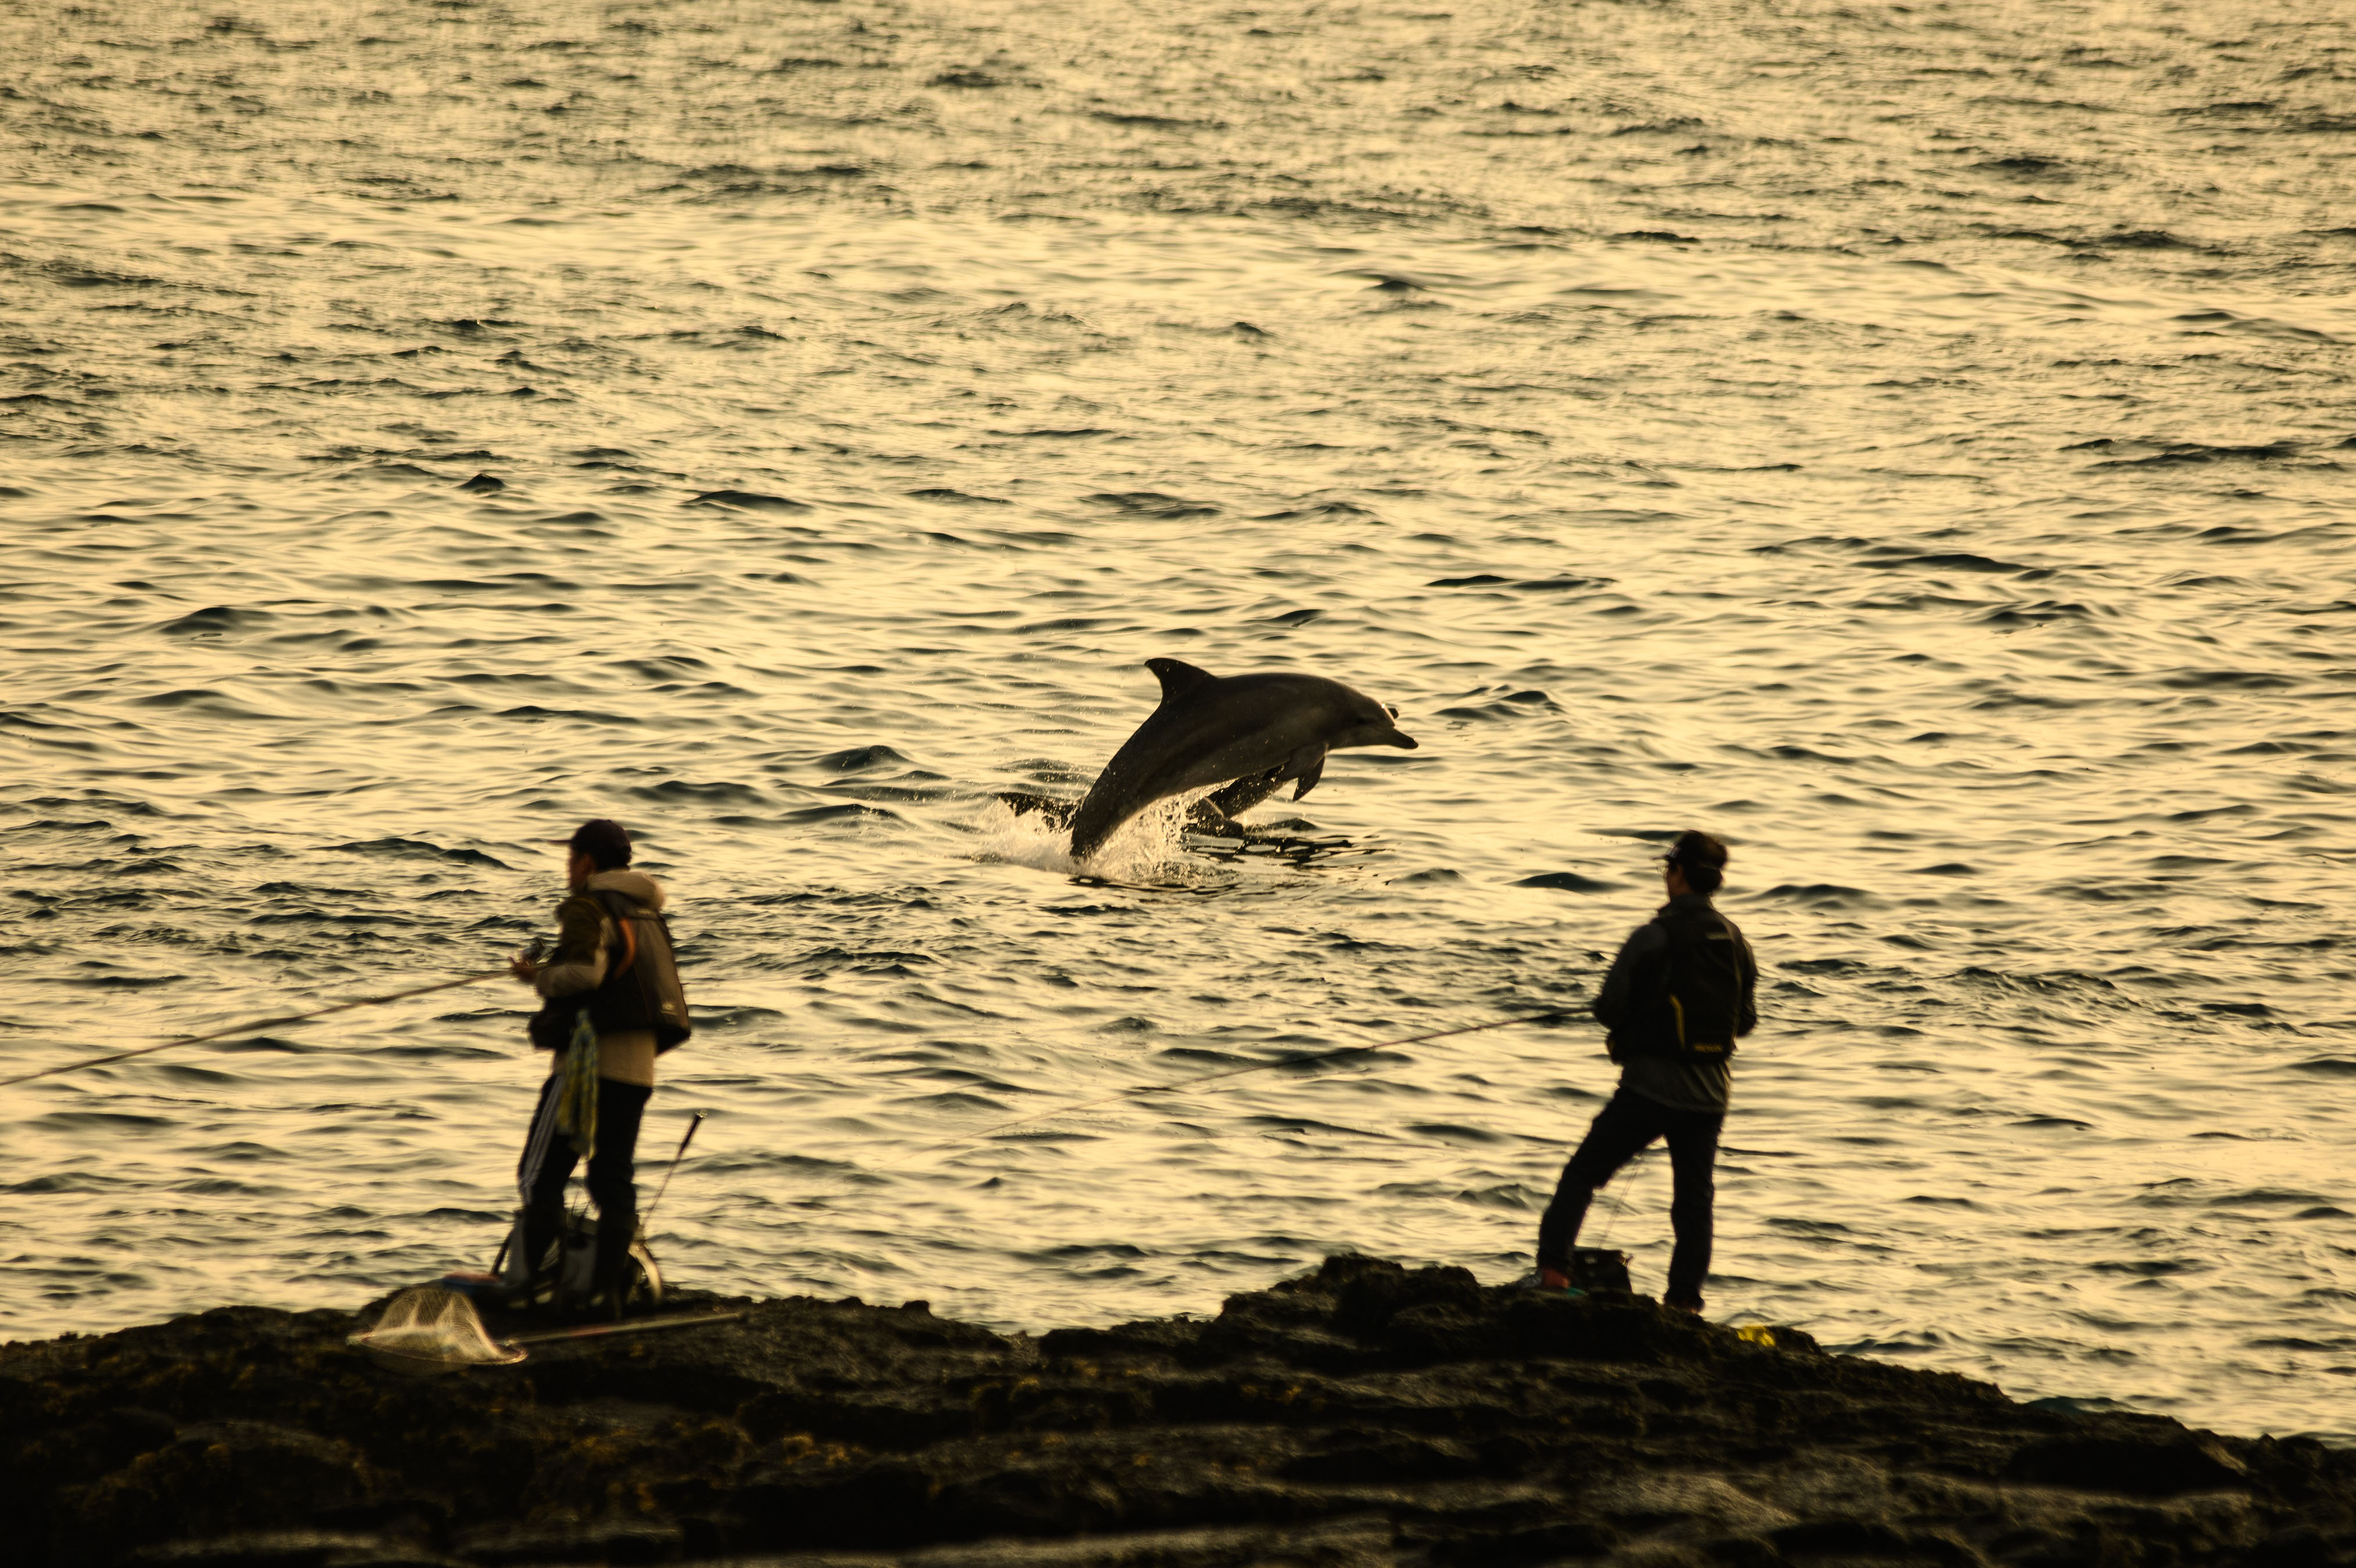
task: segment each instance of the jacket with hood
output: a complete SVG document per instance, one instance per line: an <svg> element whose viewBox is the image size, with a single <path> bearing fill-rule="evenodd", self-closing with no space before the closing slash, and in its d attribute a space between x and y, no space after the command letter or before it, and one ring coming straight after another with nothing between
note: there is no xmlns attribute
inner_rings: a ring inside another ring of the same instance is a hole
<svg viewBox="0 0 2356 1568"><path fill-rule="evenodd" d="M594 991L605 982L621 941L616 924L596 893L616 894L645 909L659 912L665 906L665 891L650 877L630 869L617 869L594 873L583 890L570 894L558 908L559 939L554 954L534 980L541 996L552 999ZM598 1031L598 1075L605 1079L652 1088L655 1081L656 1036L650 1029Z"/></svg>

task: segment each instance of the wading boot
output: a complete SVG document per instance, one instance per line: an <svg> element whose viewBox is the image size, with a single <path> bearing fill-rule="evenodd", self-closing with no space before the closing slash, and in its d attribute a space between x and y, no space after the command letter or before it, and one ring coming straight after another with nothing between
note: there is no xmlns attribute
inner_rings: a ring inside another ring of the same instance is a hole
<svg viewBox="0 0 2356 1568"><path fill-rule="evenodd" d="M637 1231L635 1213L617 1216L600 1215L595 1243L595 1252L587 1311L591 1317L618 1320L624 1317L632 1290L635 1269L628 1251Z"/></svg>

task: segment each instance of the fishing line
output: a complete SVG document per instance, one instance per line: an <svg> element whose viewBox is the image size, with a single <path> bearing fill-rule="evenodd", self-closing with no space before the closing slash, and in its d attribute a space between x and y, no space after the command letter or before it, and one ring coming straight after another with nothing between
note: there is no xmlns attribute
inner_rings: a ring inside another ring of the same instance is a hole
<svg viewBox="0 0 2356 1568"><path fill-rule="evenodd" d="M1314 1052L1300 1053L1199 1075L1174 1083L1135 1086L1090 1099L1070 1102L1003 1122L913 1151L909 1158L971 1145L1005 1131L1060 1115L1153 1093L1176 1092L1223 1080L1282 1067L1312 1065L1355 1054L1362 1054L1518 1024L1557 1021L1567 1015L1558 1011L1532 1015L1523 1015L1408 1037Z"/></svg>
<svg viewBox="0 0 2356 1568"><path fill-rule="evenodd" d="M194 1036L178 1037L144 1048L87 1059L1 1080L0 1089L78 1070L134 1059L176 1047L201 1043L287 1026L359 1008L382 1005L503 976L510 972L502 968L379 996L358 998L303 1013L260 1019Z"/></svg>
<svg viewBox="0 0 2356 1568"><path fill-rule="evenodd" d="M1614 1179L1608 1179L1599 1192L1607 1204L1600 1217L1602 1223L1591 1244L1600 1247L1608 1243L1612 1230L1626 1208L1616 1188L1621 1178L1633 1182L1646 1151L1641 1149L1619 1172L1614 1172Z"/></svg>

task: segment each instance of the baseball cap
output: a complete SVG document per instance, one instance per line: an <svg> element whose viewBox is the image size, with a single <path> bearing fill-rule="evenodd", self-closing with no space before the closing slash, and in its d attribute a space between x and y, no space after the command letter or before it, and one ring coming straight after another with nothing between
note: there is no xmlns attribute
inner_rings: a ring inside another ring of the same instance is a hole
<svg viewBox="0 0 2356 1568"><path fill-rule="evenodd" d="M1664 861L1688 869L1701 867L1722 870L1730 858L1727 847L1713 836L1697 830L1687 830L1680 835L1661 857Z"/></svg>
<svg viewBox="0 0 2356 1568"><path fill-rule="evenodd" d="M572 836L567 845L573 854L586 854L600 869L612 869L628 866L633 855L631 840L623 827L614 820L600 818L583 823Z"/></svg>

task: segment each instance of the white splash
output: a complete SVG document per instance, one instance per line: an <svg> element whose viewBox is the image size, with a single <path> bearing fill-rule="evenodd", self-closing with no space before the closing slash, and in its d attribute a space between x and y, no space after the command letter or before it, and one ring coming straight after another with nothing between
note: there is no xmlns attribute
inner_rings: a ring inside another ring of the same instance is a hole
<svg viewBox="0 0 2356 1568"><path fill-rule="evenodd" d="M1016 813L1001 800L988 801L973 825L982 840L974 856L977 859L1019 865L1068 876L1087 876L1121 883L1168 880L1189 863L1183 848L1183 827L1192 797L1175 797L1156 803L1120 826L1093 854L1076 860L1070 853L1069 826L1057 826L1041 812Z"/></svg>

